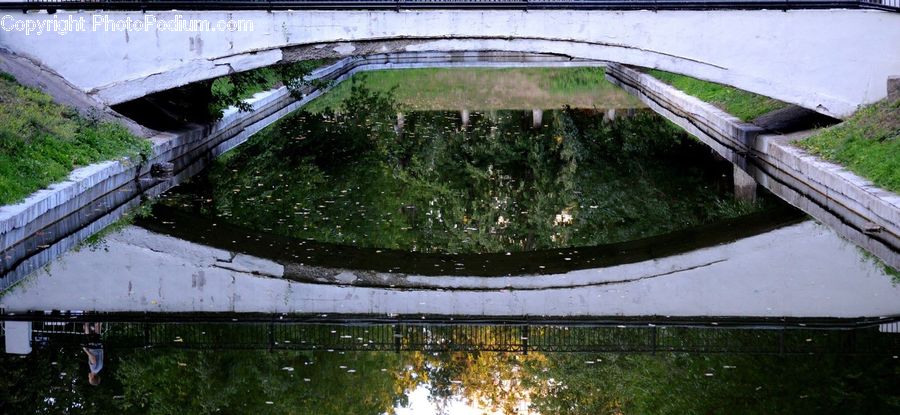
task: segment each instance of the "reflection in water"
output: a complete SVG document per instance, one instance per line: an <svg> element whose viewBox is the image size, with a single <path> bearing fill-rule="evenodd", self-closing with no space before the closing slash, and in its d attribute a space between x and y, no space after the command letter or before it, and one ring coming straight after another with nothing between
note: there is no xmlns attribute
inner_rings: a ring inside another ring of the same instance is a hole
<svg viewBox="0 0 900 415"><path fill-rule="evenodd" d="M898 347L898 337L864 325L848 330L810 329L792 323L784 327L631 325L588 326L578 325L490 325L405 323L364 325L275 323L111 323L103 338L109 350L103 387L87 391L84 358L71 346L78 334L66 332L65 326L80 327L80 323L34 322L34 331L44 345L26 358L3 356L6 381L0 390L11 413L58 413L69 407L79 413L278 413L355 414L409 413L411 408L427 408L437 413L465 413L466 408L498 413L583 414L618 413L715 413L727 407L729 413L823 413L890 413L899 409L895 379L900 363L889 351ZM48 335L45 328L52 324L54 333Z"/></svg>
<svg viewBox="0 0 900 415"><path fill-rule="evenodd" d="M736 202L731 195L730 166L655 115L641 110L606 114L585 110L399 113L390 98L356 87L339 113L297 113L260 134L181 190L164 197L137 226L119 226L106 240L69 253L0 297L6 310L4 338L9 354L0 357L0 413L191 414L235 413L386 414L422 413L573 414L671 413L897 413L900 339L896 316L900 314L900 288L885 277L885 271L822 225L799 221L795 212L765 195L756 205ZM73 315L40 316L35 310L80 310Z"/></svg>
<svg viewBox="0 0 900 415"><path fill-rule="evenodd" d="M399 120L392 100L357 88L340 113L295 113L225 157L202 178L163 201L166 205L189 207L191 212L259 231L322 242L407 251L463 253L515 252L616 243L668 233L739 216L763 208L735 201L730 191L730 163L715 160L710 151L649 110L631 111L631 115L610 119L602 113L589 110L542 111L540 128L533 128L534 111L496 111L481 113L421 112L404 113Z"/></svg>
<svg viewBox="0 0 900 415"><path fill-rule="evenodd" d="M103 342L101 338L102 328L102 323L97 322L95 323L83 323L84 334L85 334L83 341L82 348L87 356L88 362L88 380L90 384L96 386L100 384L100 372L103 368L104 364L104 351Z"/></svg>

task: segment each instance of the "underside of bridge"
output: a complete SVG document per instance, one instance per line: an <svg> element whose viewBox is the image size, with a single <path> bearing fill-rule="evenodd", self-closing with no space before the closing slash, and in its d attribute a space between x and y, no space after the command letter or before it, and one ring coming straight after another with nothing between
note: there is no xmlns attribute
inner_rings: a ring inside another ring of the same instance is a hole
<svg viewBox="0 0 900 415"><path fill-rule="evenodd" d="M900 14L885 11L834 9L828 10L607 11L603 10L438 10L368 11L330 10L274 11L212 11L8 13L3 27L35 22L57 31L3 31L0 46L8 52L61 77L102 104L112 105L194 82L275 64L315 58L357 56L389 52L510 52L552 54L569 58L615 62L660 69L733 86L840 118L848 117L860 106L885 97L887 78L900 73L900 54L885 52L895 49L894 39L900 38ZM231 22L241 30L212 32L176 30L192 22ZM76 21L66 32L62 22Z"/></svg>

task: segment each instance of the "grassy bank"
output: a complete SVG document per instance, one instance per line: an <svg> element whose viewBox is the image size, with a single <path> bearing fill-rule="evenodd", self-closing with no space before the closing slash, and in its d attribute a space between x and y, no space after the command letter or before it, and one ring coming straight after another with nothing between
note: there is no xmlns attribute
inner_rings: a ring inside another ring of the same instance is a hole
<svg viewBox="0 0 900 415"><path fill-rule="evenodd" d="M728 86L705 81L677 74L656 70L647 70L649 74L666 83L688 94L710 103L744 121L749 122L759 116L778 109L786 107L786 103L770 98Z"/></svg>
<svg viewBox="0 0 900 415"><path fill-rule="evenodd" d="M861 109L845 122L823 130L808 138L797 143L801 147L823 158L837 163L887 189L900 194L900 100L889 101L885 100Z"/></svg>
<svg viewBox="0 0 900 415"><path fill-rule="evenodd" d="M120 125L89 120L79 116L74 110L53 102L49 96L37 90L19 85L8 74L0 74L0 205L19 202L32 193L62 180L75 168L101 161L126 157L139 158L150 151L150 143L146 140L133 135Z"/></svg>
<svg viewBox="0 0 900 415"><path fill-rule="evenodd" d="M457 110L461 109L480 110L503 109L554 109L567 105L580 108L634 108L643 106L637 99L605 80L603 68L507 68L503 69L473 68L461 69L446 68L442 69L420 69L376 71L357 74L353 77L362 80L368 89L378 92L394 91L395 97L400 107L407 110ZM336 108L349 96L352 82L342 82L331 91L309 104L308 108L315 113L326 108Z"/></svg>

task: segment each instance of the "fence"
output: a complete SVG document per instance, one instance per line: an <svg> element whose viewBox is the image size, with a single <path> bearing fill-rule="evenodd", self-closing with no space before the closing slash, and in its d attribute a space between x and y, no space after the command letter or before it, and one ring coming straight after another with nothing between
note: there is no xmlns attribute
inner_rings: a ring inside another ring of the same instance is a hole
<svg viewBox="0 0 900 415"><path fill-rule="evenodd" d="M900 353L900 334L880 332L877 324L854 328L813 328L798 326L728 326L585 324L570 325L514 323L510 324L436 323L403 322L392 324L245 322L114 322L104 324L104 344L109 348L261 349L280 350L364 351L398 352L411 351L436 352L592 352L647 353L677 352L700 353L795 354L874 354L895 355ZM37 347L50 344L74 344L81 340L77 333L82 323L35 322L33 344Z"/></svg>

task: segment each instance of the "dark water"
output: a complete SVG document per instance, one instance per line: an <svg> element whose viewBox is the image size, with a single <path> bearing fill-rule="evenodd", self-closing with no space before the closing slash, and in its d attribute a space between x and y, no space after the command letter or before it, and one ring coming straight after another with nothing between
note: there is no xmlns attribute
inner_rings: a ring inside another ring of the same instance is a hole
<svg viewBox="0 0 900 415"><path fill-rule="evenodd" d="M732 166L657 115L644 109L618 111L619 116L579 109L480 112L431 111L399 114L390 99L357 88L339 113L294 113L217 161L210 169L144 208L134 227L124 223L79 250L72 251L0 296L4 306L6 351L30 349L30 354L0 356L0 414L61 413L114 414L657 414L892 414L900 412L900 314L900 289L884 268L826 228L765 193L752 203L733 199ZM104 360L98 387L89 385L83 321L102 321ZM340 280L347 270L373 281ZM329 281L299 278L331 272ZM389 279L402 274L405 287Z"/></svg>
<svg viewBox="0 0 900 415"><path fill-rule="evenodd" d="M725 222L765 211L784 210L784 204L764 195L756 204L736 201L731 193L731 164L714 158L709 150L649 110L632 110L613 120L591 110L547 110L537 123L531 111L497 111L469 114L465 123L458 112L417 112L398 115L392 107L376 97L356 97L367 104L336 114L295 113L220 160L207 172L163 199L156 212L167 219L141 223L162 230L167 222L177 224L171 228L190 226L174 209L216 224L247 229L256 241L265 235L341 246L413 253L472 254L501 254L616 245ZM297 261L315 262L311 255L297 255Z"/></svg>
<svg viewBox="0 0 900 415"><path fill-rule="evenodd" d="M400 323L391 324L207 323L103 323L105 360L98 387L87 384L87 357L76 343L81 323L35 323L34 330L45 330L30 357L3 356L4 375L2 400L5 413L106 413L141 414L284 413L319 414L538 413L543 414L672 413L896 413L898 402L897 376L900 364L896 356L882 354L898 345L896 337L885 342L873 327L839 331L814 330L796 326L769 331L755 327L677 326L492 325Z"/></svg>

